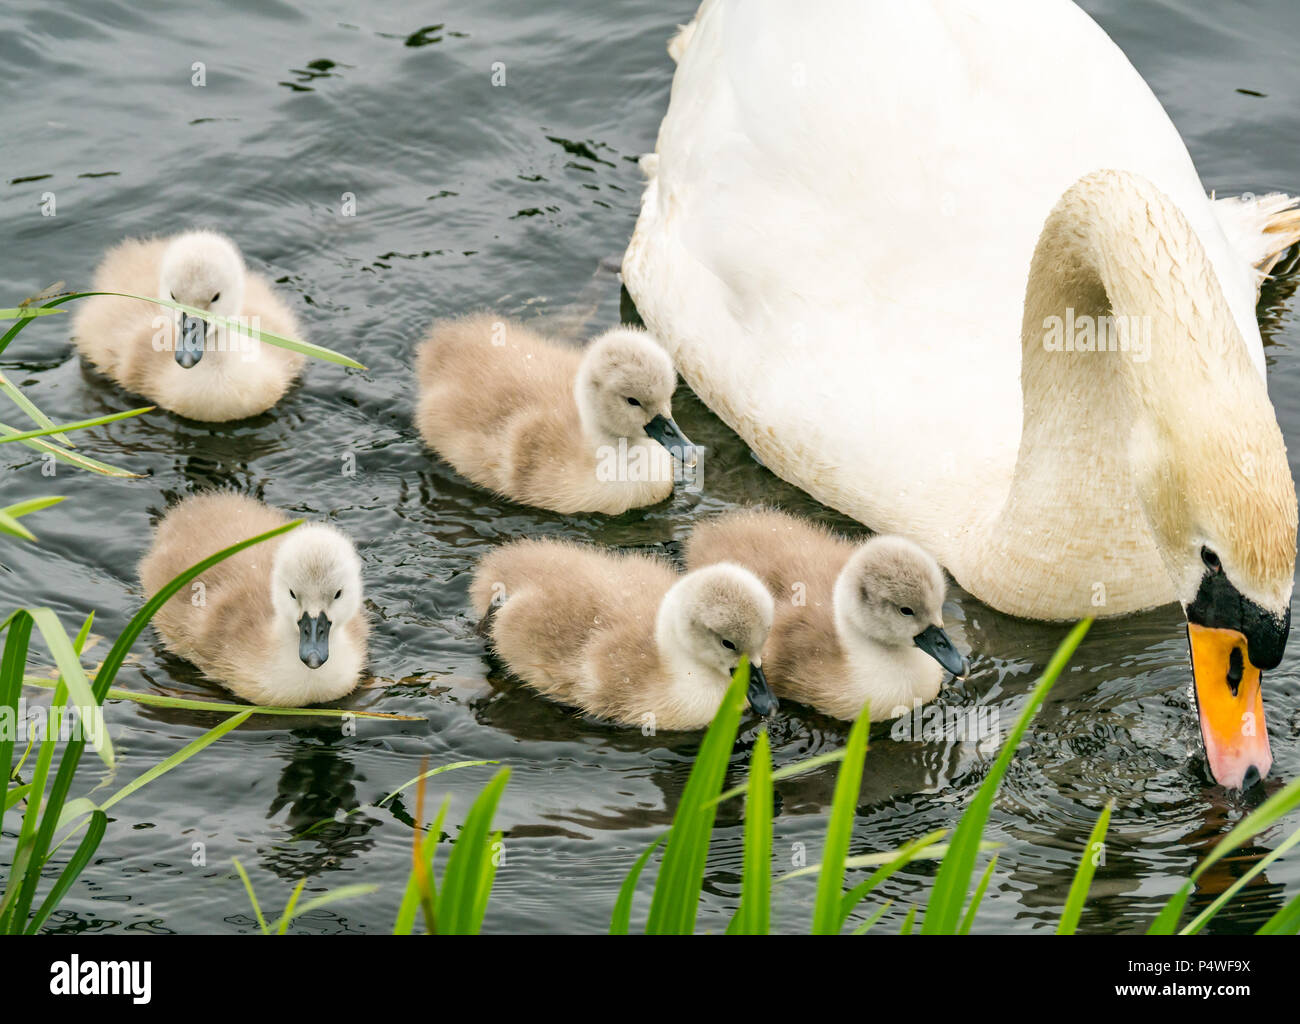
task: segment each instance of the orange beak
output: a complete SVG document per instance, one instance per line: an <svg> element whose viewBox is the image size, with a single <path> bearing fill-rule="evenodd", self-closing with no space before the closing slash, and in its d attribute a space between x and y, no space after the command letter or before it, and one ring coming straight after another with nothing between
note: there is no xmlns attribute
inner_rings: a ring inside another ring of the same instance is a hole
<svg viewBox="0 0 1300 1024"><path fill-rule="evenodd" d="M1212 775L1219 784L1229 788L1244 788L1255 781L1251 769L1262 779L1271 770L1272 758L1264 716L1260 670L1250 663L1245 635L1234 629L1205 627L1189 622L1187 627L1200 725L1207 758Z"/></svg>

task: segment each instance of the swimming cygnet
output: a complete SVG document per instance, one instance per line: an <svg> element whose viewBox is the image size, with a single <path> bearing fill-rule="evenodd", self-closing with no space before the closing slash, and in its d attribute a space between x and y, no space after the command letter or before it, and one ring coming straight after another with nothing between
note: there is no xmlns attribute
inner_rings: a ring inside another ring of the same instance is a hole
<svg viewBox="0 0 1300 1024"><path fill-rule="evenodd" d="M752 573L735 565L721 564L683 575L661 560L642 554L608 552L592 547L551 540L519 540L496 549L480 562L470 588L472 603L496 652L512 672L533 688L561 702L615 722L655 730L691 730L706 727L716 714L742 654L750 657L749 705L759 715L767 716L778 708L764 674L763 646L772 623L773 602L765 587Z"/></svg>
<svg viewBox="0 0 1300 1024"><path fill-rule="evenodd" d="M114 295L98 295L78 303L72 333L78 349L94 366L124 388L182 416L201 421L229 421L253 416L275 405L301 372L304 356L173 309ZM239 318L247 327L301 340L297 319L266 277L247 270L235 243L213 231L195 230L167 238L127 239L108 251L97 270L91 290L121 292L171 300L224 317Z"/></svg>
<svg viewBox="0 0 1300 1024"><path fill-rule="evenodd" d="M672 418L671 401L677 377L669 357L646 331L617 327L596 338L585 350L547 339L518 323L483 314L435 324L418 353L416 371L419 395L416 423L424 442L469 480L514 501L563 513L596 512L614 514L666 500L674 485L673 449L689 470L695 466L696 452Z"/></svg>
<svg viewBox="0 0 1300 1024"><path fill-rule="evenodd" d="M686 564L692 571L719 561L743 565L763 579L775 599L775 619L764 663L776 694L843 719L855 719L868 701L873 722L896 717L937 696L945 671L962 676L969 668L943 629L944 575L935 560L913 542L894 536L877 536L857 545L803 519L771 510L747 510L724 514L697 525L686 545Z"/></svg>
<svg viewBox="0 0 1300 1024"><path fill-rule="evenodd" d="M171 598L152 620L169 651L197 665L207 676L254 704L293 707L335 700L354 690L366 660L368 627L364 611L360 560L349 538L331 525L308 522L280 536L254 545L215 565ZM177 575L221 549L283 525L289 517L247 496L224 492L191 496L170 509L159 523L151 546L138 571L146 596L151 596Z"/></svg>

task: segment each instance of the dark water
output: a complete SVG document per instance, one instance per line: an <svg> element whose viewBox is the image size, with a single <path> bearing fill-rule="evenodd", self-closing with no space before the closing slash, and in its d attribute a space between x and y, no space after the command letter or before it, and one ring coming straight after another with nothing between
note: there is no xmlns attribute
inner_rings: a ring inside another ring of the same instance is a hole
<svg viewBox="0 0 1300 1024"><path fill-rule="evenodd" d="M139 602L133 569L155 518L171 500L213 485L232 485L299 513L330 517L356 537L366 563L376 681L348 704L423 717L428 724L364 723L352 738L327 721L290 729L260 718L117 807L105 842L54 925L68 931L249 931L254 927L230 858L245 862L265 905L277 910L301 875L313 891L375 880L381 893L300 921L300 931L381 932L390 928L409 862L411 801L294 839L307 825L377 799L418 773L422 761L497 758L515 771L497 818L509 836L486 926L493 931L603 930L625 871L673 813L696 741L613 730L541 701L492 671L466 613L466 583L473 560L499 541L525 532L671 549L700 515L757 497L819 516L818 506L756 465L735 437L684 391L677 419L712 450L706 492L612 520L555 516L491 501L424 454L411 428L410 348L432 318L484 307L590 334L619 318L616 262L635 222L640 181L634 158L652 147L672 76L664 41L693 9L643 0L374 5L236 0L206 4L21 1L0 11L0 97L5 135L0 163L0 305L11 305L57 279L84 286L102 250L123 236L207 224L225 229L288 292L312 340L357 355L368 373L313 364L304 385L261 419L210 429L160 412L83 436L86 452L148 475L121 482L61 469L52 482L25 448L0 451L3 503L54 492L70 501L36 518L41 546L0 541L0 604L49 603L72 629L93 608L97 634L115 636ZM1108 851L1082 924L1091 931L1138 931L1186 872L1253 803L1209 786L1199 761L1179 614L1173 608L1096 627L1031 731L1001 791L990 835L1005 845L978 928L1025 931L1053 927L1085 837L1107 798L1116 801ZM1300 67L1293 58L1300 12L1290 0L1239 2L1087 2L1169 107L1211 189L1299 189ZM986 773L990 756L968 744L896 741L876 729L853 839L854 852L879 851L953 822ZM1005 731L1063 630L1005 618L957 591L949 608L956 636L975 651L972 677L942 694L944 705L997 708ZM137 402L81 368L60 321L33 324L0 363L55 420L70 420L132 407ZM117 702L110 713L122 762L101 797L211 727L220 716L159 711ZM1293 452L1300 452L1300 334L1285 281L1263 298L1273 398ZM779 784L776 855L818 857L834 770ZM1300 697L1294 656L1266 680L1275 787L1300 773ZM725 810L707 880L702 927L719 930L735 906L741 853L736 810ZM124 687L215 698L190 667L162 654L150 633L119 679ZM843 745L843 724L794 711L772 729L778 765ZM1282 860L1217 925L1239 931L1259 922L1300 885L1300 867ZM777 886L780 928L806 929L814 885L808 879ZM440 775L433 794L451 793L452 835L489 768ZM922 865L885 885L894 926L933 870ZM1201 904L1253 863L1237 858L1205 880ZM1255 855L1300 824L1296 815L1267 834ZM56 217L41 216L42 193L55 193ZM506 86L492 86L493 62L505 62ZM191 85L194 62L205 64L206 86ZM340 215L345 192L355 196L356 216Z"/></svg>

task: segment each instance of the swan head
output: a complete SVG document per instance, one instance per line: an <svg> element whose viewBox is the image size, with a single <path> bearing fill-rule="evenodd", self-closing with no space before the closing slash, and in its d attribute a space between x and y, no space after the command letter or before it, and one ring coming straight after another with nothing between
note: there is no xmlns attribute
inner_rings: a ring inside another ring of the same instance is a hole
<svg viewBox="0 0 1300 1024"><path fill-rule="evenodd" d="M837 579L833 599L837 624L842 633L888 647L917 646L955 676L964 676L969 669L968 662L955 648L943 627L942 607L946 594L945 578L936 561L918 545L897 536L876 536L863 543L846 562Z"/></svg>
<svg viewBox="0 0 1300 1024"><path fill-rule="evenodd" d="M174 238L164 251L160 267L159 296L225 317L236 317L242 311L245 283L245 269L239 249L226 237L212 231L198 230L184 233ZM215 326L176 310L177 342L174 347L175 360L183 368L191 368L202 359L205 342L213 337Z"/></svg>
<svg viewBox="0 0 1300 1024"><path fill-rule="evenodd" d="M360 560L350 540L339 530L324 524L305 524L288 533L275 552L271 575L271 594L278 634L297 636L299 657L308 668L317 669L328 660L331 627L346 625L362 608L362 581Z"/></svg>
<svg viewBox="0 0 1300 1024"><path fill-rule="evenodd" d="M592 342L584 354L575 383L575 396L583 425L589 436L604 439L637 439L648 436L671 452L676 448L685 461L692 444L673 420L671 401L677 382L675 369L668 354L644 331L621 327L610 330Z"/></svg>
<svg viewBox="0 0 1300 1024"><path fill-rule="evenodd" d="M1272 763L1262 700L1261 671L1279 666L1288 640L1296 547L1297 503L1285 449L1273 412L1251 397L1264 388L1256 373L1239 377L1241 401L1234 415L1179 425L1179 444L1158 444L1158 428L1149 425L1134 432L1135 465L1145 509L1186 618L1199 723L1211 773L1224 787L1245 789L1267 774Z"/></svg>
<svg viewBox="0 0 1300 1024"><path fill-rule="evenodd" d="M774 603L770 592L752 572L732 563L719 563L686 574L666 593L659 610L657 626L658 645L676 660L683 660L703 677L726 690L742 656L749 656L751 681L746 695L753 710L764 717L776 712L778 705L762 669L762 651L773 623Z"/></svg>

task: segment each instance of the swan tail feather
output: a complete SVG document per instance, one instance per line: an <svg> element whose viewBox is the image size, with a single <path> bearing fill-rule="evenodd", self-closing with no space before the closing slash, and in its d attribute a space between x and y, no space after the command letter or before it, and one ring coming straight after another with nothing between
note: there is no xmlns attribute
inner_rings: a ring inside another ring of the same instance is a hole
<svg viewBox="0 0 1300 1024"><path fill-rule="evenodd" d="M675 63L679 64L690 42L695 30L695 21L693 20L685 25L678 26L678 31L669 42L667 48L669 55Z"/></svg>
<svg viewBox="0 0 1300 1024"><path fill-rule="evenodd" d="M1240 196L1213 199L1213 209L1230 240L1256 270L1261 283L1292 246L1300 242L1300 197L1278 192L1257 196L1248 193Z"/></svg>

